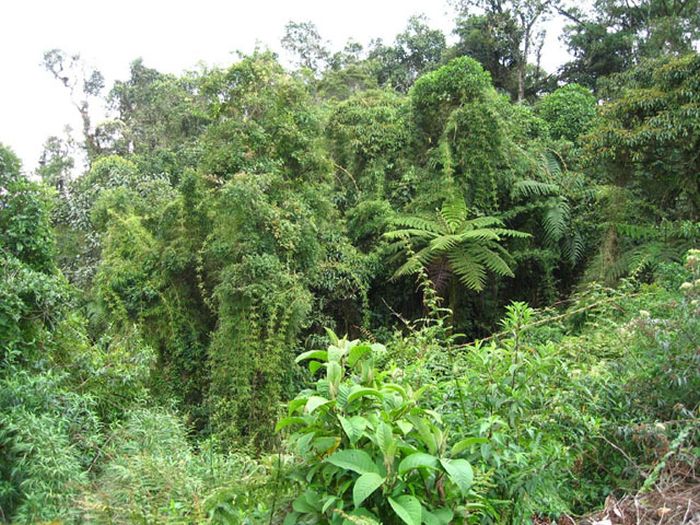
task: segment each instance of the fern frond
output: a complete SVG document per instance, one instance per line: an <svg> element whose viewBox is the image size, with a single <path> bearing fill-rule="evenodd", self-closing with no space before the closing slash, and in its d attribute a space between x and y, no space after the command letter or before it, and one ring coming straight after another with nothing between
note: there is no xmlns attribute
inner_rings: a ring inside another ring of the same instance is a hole
<svg viewBox="0 0 700 525"><path fill-rule="evenodd" d="M458 277L461 283L466 287L471 290L479 292L483 290L486 279L486 272L484 266L475 261L469 254L462 251L457 251L449 254L448 259L454 272Z"/></svg>
<svg viewBox="0 0 700 525"><path fill-rule="evenodd" d="M583 238L578 231L574 231L568 239L563 243L562 250L562 254L568 261L572 267L577 265L583 258L585 247Z"/></svg>
<svg viewBox="0 0 700 525"><path fill-rule="evenodd" d="M493 229L481 229L477 229L464 232L459 235L460 240L462 243L476 240L487 241L493 240L496 241L501 240L497 230Z"/></svg>
<svg viewBox="0 0 700 525"><path fill-rule="evenodd" d="M444 202L440 211L438 212L441 218L449 228L451 232L455 232L466 219L468 212L466 204L463 197L460 195Z"/></svg>
<svg viewBox="0 0 700 525"><path fill-rule="evenodd" d="M525 180L521 180L514 183L511 189L511 197L515 200L522 198L535 197L544 197L556 195L560 193L559 187L555 184L542 182L530 179Z"/></svg>
<svg viewBox="0 0 700 525"><path fill-rule="evenodd" d="M509 265L499 256L499 254L485 246L472 246L469 251L473 258L476 260L490 271L500 276L515 277Z"/></svg>
<svg viewBox="0 0 700 525"><path fill-rule="evenodd" d="M477 217L469 220L465 222L464 229L468 229L487 228L497 226L503 226L504 224L503 220L499 217L491 216L485 216L483 217Z"/></svg>
<svg viewBox="0 0 700 525"><path fill-rule="evenodd" d="M418 229L401 229L387 232L382 236L387 240L391 241L398 240L407 240L411 239L418 240L428 240L439 236L436 233Z"/></svg>
<svg viewBox="0 0 700 525"><path fill-rule="evenodd" d="M463 241L463 235L444 235L438 237L434 239L430 242L430 247L432 251L439 252L445 252L455 248L457 246Z"/></svg>
<svg viewBox="0 0 700 525"><path fill-rule="evenodd" d="M438 234L443 233L444 230L438 222L420 217L405 216L401 216L395 218L392 222L393 225L400 227L411 229L422 230Z"/></svg>
<svg viewBox="0 0 700 525"><path fill-rule="evenodd" d="M655 239L659 234L659 229L652 225L639 225L633 224L619 223L615 225L616 229L619 234L636 241Z"/></svg>
<svg viewBox="0 0 700 525"><path fill-rule="evenodd" d="M562 173L562 167L559 159L550 151L545 151L542 155L542 165L543 167L551 178L558 178Z"/></svg>
<svg viewBox="0 0 700 525"><path fill-rule="evenodd" d="M555 200L552 206L548 208L543 217L543 225L546 242L551 245L556 245L564 236L568 229L568 225L570 218L570 210L568 202L563 198Z"/></svg>
<svg viewBox="0 0 700 525"><path fill-rule="evenodd" d="M410 257L404 264L398 268L391 278L392 281L404 276L413 275L419 272L423 267L423 263L415 257Z"/></svg>

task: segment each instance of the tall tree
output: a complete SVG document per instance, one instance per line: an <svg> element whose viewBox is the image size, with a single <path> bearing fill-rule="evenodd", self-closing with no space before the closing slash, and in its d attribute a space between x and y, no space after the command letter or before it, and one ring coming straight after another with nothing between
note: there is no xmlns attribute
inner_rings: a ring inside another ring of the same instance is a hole
<svg viewBox="0 0 700 525"><path fill-rule="evenodd" d="M446 48L445 36L440 30L430 28L424 15L410 17L405 30L398 34L392 45L386 45L379 39L372 42L369 58L378 62L379 67L378 76L379 83L383 85L387 84L402 92L406 92L418 76L438 66Z"/></svg>
<svg viewBox="0 0 700 525"><path fill-rule="evenodd" d="M562 68L561 75L568 81L578 82L593 88L599 78L623 71L644 58L652 58L667 54L680 55L691 51L695 48L700 37L700 1L694 0L594 0L591 9L582 9L574 5L557 5L557 11L569 20L570 24L565 30L565 40L574 59Z"/></svg>
<svg viewBox="0 0 700 525"><path fill-rule="evenodd" d="M82 129L88 161L92 161L100 153L100 149L95 129L92 123L90 107L91 101L96 101L105 85L103 76L101 72L87 65L78 54L71 55L60 49L52 49L44 54L43 65L69 92L73 104L79 112L82 122Z"/></svg>
<svg viewBox="0 0 700 525"><path fill-rule="evenodd" d="M286 24L283 37L281 41L282 47L287 51L292 54L298 67L307 68L317 74L321 72L326 67L331 56L327 46L327 42L324 42L315 24L311 21L297 22L291 21Z"/></svg>
<svg viewBox="0 0 700 525"><path fill-rule="evenodd" d="M71 131L69 127L66 130L66 138L62 138L55 136L49 137L44 144L43 150L40 157L37 172L45 184L55 188L62 196L66 191L70 178L71 172L75 166L74 151L75 145L71 137Z"/></svg>
<svg viewBox="0 0 700 525"><path fill-rule="evenodd" d="M534 56L536 64L536 70L540 69L539 61L546 31L542 24L551 13L558 0L454 0L453 4L457 8L458 16L464 20L468 20L472 16L477 15L484 16L485 28L498 39L504 39L507 44L506 56L495 58L496 63L510 60L515 71L517 90L517 99L520 103L525 99L526 91L526 79L529 60ZM495 56L488 61L493 63Z"/></svg>

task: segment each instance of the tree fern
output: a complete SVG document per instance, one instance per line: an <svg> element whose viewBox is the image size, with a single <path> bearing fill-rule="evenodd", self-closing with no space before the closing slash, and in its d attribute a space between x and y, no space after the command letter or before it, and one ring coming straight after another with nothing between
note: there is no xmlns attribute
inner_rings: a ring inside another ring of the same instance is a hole
<svg viewBox="0 0 700 525"><path fill-rule="evenodd" d="M465 287L475 291L483 290L488 272L501 276L514 276L510 267L511 259L508 253L500 244L507 238L526 238L528 234L504 228L503 221L496 217L486 217L468 218L468 210L462 198L446 201L438 212L436 221L415 217L402 217L395 220L395 225L405 227L386 233L385 238L393 242L391 246L394 252L401 254L410 253L408 260L395 271L394 278L415 274L432 264L447 265Z"/></svg>
<svg viewBox="0 0 700 525"><path fill-rule="evenodd" d="M574 212L572 208L578 209L582 203L591 202L595 196L596 188L580 174L566 171L562 160L554 152L546 151L539 156L535 171L535 178L522 179L513 183L510 193L513 204L503 217L509 219L532 214L540 222L542 243L544 247L557 253L559 257L572 267L576 266L585 256L585 248L584 237L574 219L580 212Z"/></svg>
<svg viewBox="0 0 700 525"><path fill-rule="evenodd" d="M612 232L615 241L611 247L604 243L600 253L591 266L589 273L590 278L599 278L611 283L625 276L638 276L646 272L654 272L661 263L681 261L685 253L700 241L700 223L689 221L663 221L659 223L636 224L608 222L602 226Z"/></svg>

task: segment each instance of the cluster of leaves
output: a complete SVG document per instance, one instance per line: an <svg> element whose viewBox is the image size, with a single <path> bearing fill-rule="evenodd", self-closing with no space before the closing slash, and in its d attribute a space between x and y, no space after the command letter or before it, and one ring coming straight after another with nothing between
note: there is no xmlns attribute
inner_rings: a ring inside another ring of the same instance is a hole
<svg viewBox="0 0 700 525"><path fill-rule="evenodd" d="M276 429L295 427L288 444L299 459L289 473L292 481L308 488L292 503L293 511L287 515L285 523L403 523L410 525L451 523L460 516L473 522L488 508L473 491L474 472L470 463L460 456L475 440L467 439L450 446L449 433L438 413L421 407L422 390L415 391L408 385L393 381L391 371L378 371L374 363L385 350L382 345L339 339L329 332L332 343L326 351L308 351L297 357L296 362L309 361L310 372L320 376L311 389L302 391L289 405L289 416L280 420Z"/></svg>
<svg viewBox="0 0 700 525"><path fill-rule="evenodd" d="M395 340L389 351L391 360L405 371L405 380L416 387L429 386L424 404L443 415L445 424L459 430L454 439L481 440L464 455L483 477L484 496L494 504L499 523L527 523L536 515L560 516L589 509L615 490L637 491L668 450L667 445L684 428L683 449L692 455L692 447L697 446L697 423L693 426L700 404L696 391L699 379L695 335L697 331L697 254L691 251L685 270L678 264L664 266L668 281L636 288L629 284L620 291L594 286L579 295L568 312L537 313L522 302L509 306L500 330L491 341L453 347L444 339L425 339L421 332Z"/></svg>

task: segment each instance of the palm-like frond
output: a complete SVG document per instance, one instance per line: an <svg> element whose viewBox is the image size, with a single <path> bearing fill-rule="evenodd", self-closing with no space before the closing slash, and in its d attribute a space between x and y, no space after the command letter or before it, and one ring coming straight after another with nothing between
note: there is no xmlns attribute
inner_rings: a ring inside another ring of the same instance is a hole
<svg viewBox="0 0 700 525"><path fill-rule="evenodd" d="M446 202L437 214L436 221L414 217L403 217L395 224L407 227L386 233L385 239L394 241L389 248L397 254L406 253L409 257L395 272L393 278L414 274L439 262L443 266L447 263L449 272L454 273L467 288L478 291L483 289L488 271L500 276L513 276L509 263L510 257L500 243L506 238L529 238L529 234L505 228L501 219L492 216L467 219L468 210L462 198Z"/></svg>
<svg viewBox="0 0 700 525"><path fill-rule="evenodd" d="M463 249L450 253L447 257L452 269L459 279L462 284L469 289L479 292L483 290L486 280L486 270L484 266L475 260L467 250Z"/></svg>
<svg viewBox="0 0 700 525"><path fill-rule="evenodd" d="M557 184L542 182L530 179L520 180L514 183L511 189L511 198L516 199L525 198L534 196L539 197L558 195L560 191Z"/></svg>
<svg viewBox="0 0 700 525"><path fill-rule="evenodd" d="M412 229L404 229L387 232L384 236L385 239L392 241L409 239L411 238L429 240L440 236L441 234L414 228Z"/></svg>
<svg viewBox="0 0 700 525"><path fill-rule="evenodd" d="M436 221L431 220L416 216L401 216L394 219L394 225L403 227L405 228L419 230L438 234L444 232L443 227Z"/></svg>
<svg viewBox="0 0 700 525"><path fill-rule="evenodd" d="M453 233L457 230L467 218L468 210L464 198L460 195L444 202L442 209L438 212L440 217Z"/></svg>
<svg viewBox="0 0 700 525"><path fill-rule="evenodd" d="M543 219L543 225L545 237L545 241L550 245L556 245L565 235L569 228L570 216L570 208L568 202L563 196L557 199L553 199L545 213Z"/></svg>
<svg viewBox="0 0 700 525"><path fill-rule="evenodd" d="M544 169L547 175L551 178L558 178L562 173L562 166L561 162L557 157L552 151L546 151L542 153L542 160L541 165Z"/></svg>
<svg viewBox="0 0 700 525"><path fill-rule="evenodd" d="M502 227L504 224L502 219L498 217L490 216L486 216L482 217L478 217L465 221L464 229L471 229L488 228L496 226Z"/></svg>
<svg viewBox="0 0 700 525"><path fill-rule="evenodd" d="M510 267L502 257L498 254L494 248L499 245L493 246L472 246L470 250L474 258L487 268L490 271L500 276L515 277Z"/></svg>

